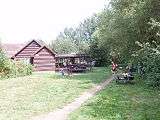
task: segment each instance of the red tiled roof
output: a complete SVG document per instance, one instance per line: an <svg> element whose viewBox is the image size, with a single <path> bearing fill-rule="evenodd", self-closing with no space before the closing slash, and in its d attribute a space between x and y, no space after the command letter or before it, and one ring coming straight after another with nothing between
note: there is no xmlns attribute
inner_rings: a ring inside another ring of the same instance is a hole
<svg viewBox="0 0 160 120"><path fill-rule="evenodd" d="M25 44L2 44L2 48L8 57L11 57L19 51L24 45Z"/></svg>

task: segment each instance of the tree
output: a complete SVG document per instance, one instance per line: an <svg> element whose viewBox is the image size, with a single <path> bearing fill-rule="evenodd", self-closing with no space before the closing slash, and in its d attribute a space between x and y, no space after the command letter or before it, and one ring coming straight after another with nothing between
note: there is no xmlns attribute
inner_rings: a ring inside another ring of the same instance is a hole
<svg viewBox="0 0 160 120"><path fill-rule="evenodd" d="M150 30L150 25L148 24L151 18L153 18L157 20L159 19L158 15L159 13L158 11L160 7L156 5L159 4L159 0L138 0L140 1L134 0L111 0L110 4L111 8L107 8L101 13L100 18L100 22L98 26L98 38L99 44L103 46L104 44L107 45L102 48L106 49L110 49L111 54L115 53L120 56L120 61L123 62L128 62L131 57L131 55L141 48L134 43L137 41L144 42L148 42L152 45L154 45L154 41L158 44L160 43L159 38L156 36L158 28L154 28L154 30Z"/></svg>
<svg viewBox="0 0 160 120"><path fill-rule="evenodd" d="M75 44L77 49L73 49L79 53L88 53L97 61L98 65L102 65L109 64L111 58L115 58L119 60L119 63L127 63L128 61L132 61L132 55L141 49L141 47L134 43L138 42L145 43L149 43L153 48L160 44L160 31L157 25L160 20L160 0L111 0L109 7L107 7L101 12L86 19L82 22L75 28L66 28L57 38L57 40L61 39L70 40ZM153 26L154 23L154 28Z"/></svg>
<svg viewBox="0 0 160 120"><path fill-rule="evenodd" d="M86 19L82 22L75 28L65 28L63 32L60 32L60 33L57 37L55 41L52 41L52 44L50 46L54 49L58 51L56 52L62 53L68 53L72 52L77 53L88 53L89 47L89 45L92 40L92 35L96 29L97 25L98 17L97 15L94 15ZM68 50L65 50L67 46L70 47ZM65 45L66 43L66 47Z"/></svg>
<svg viewBox="0 0 160 120"><path fill-rule="evenodd" d="M78 49L77 47L72 40L68 39L60 39L53 41L51 45L50 44L51 48L53 48L57 53L62 54L73 53L77 53Z"/></svg>

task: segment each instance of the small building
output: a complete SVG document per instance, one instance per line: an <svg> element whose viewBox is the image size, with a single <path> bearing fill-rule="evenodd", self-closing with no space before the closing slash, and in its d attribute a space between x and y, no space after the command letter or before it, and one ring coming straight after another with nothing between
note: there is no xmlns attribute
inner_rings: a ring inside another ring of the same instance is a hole
<svg viewBox="0 0 160 120"><path fill-rule="evenodd" d="M31 64L34 66L34 71L55 71L55 58L56 52L53 51L48 47L41 41L32 40L15 54L11 57L11 59L16 60L22 60Z"/></svg>
<svg viewBox="0 0 160 120"><path fill-rule="evenodd" d="M58 71L63 68L63 69L67 67L70 68L71 71L74 72L81 72L85 71L89 68L90 69L92 67L91 64L92 61L90 56L85 54L78 54L74 53L72 54L60 54L56 55L56 71Z"/></svg>
<svg viewBox="0 0 160 120"><path fill-rule="evenodd" d="M78 72L87 70L88 67L89 69L91 65L91 61L90 56L83 54L58 54L54 51L49 48L43 41L31 40L33 41L31 41L25 45L23 44L5 44L3 48L8 56L10 58L17 61L19 60L28 63L32 64L33 66L34 71L58 71L62 69L63 68L71 68L72 71Z"/></svg>

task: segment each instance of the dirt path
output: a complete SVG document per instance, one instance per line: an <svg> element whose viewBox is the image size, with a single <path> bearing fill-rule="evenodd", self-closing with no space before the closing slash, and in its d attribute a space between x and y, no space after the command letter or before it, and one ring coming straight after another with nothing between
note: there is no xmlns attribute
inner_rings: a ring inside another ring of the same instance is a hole
<svg viewBox="0 0 160 120"><path fill-rule="evenodd" d="M112 78L112 77L106 80L102 83L90 89L86 92L82 93L82 95L81 95L72 102L65 106L61 109L56 109L56 110L45 115L43 115L32 118L32 120L67 120L68 115L72 112L77 109L85 102L90 98L94 96L95 94L103 89L111 82Z"/></svg>

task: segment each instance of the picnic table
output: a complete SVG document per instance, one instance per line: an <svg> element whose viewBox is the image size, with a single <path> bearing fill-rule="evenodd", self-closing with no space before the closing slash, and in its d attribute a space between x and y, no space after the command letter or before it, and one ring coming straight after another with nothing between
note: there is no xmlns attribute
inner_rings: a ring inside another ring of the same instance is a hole
<svg viewBox="0 0 160 120"><path fill-rule="evenodd" d="M115 79L117 83L127 83L133 80L134 78L134 76L132 70L128 69L127 71L125 67L125 69L121 67L121 68L118 69L114 74L114 79Z"/></svg>
<svg viewBox="0 0 160 120"><path fill-rule="evenodd" d="M134 76L130 74L123 73L121 74L117 74L115 75L115 79L117 83L126 83L132 81L134 78Z"/></svg>

